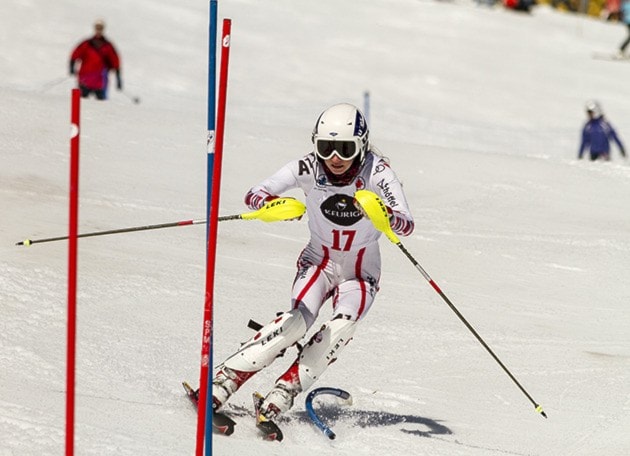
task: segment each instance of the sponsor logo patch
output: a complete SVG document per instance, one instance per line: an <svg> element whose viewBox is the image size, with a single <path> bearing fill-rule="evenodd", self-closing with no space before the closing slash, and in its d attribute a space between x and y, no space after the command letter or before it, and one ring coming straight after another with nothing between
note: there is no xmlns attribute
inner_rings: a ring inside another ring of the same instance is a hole
<svg viewBox="0 0 630 456"><path fill-rule="evenodd" d="M343 226L350 226L362 219L362 214L354 205L352 196L339 194L335 194L326 200L321 204L320 209L325 218L336 224Z"/></svg>

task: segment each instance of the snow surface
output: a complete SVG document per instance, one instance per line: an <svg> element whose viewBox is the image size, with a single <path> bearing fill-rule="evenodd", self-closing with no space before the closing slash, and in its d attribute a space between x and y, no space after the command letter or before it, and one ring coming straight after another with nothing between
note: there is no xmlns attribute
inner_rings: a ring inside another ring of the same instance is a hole
<svg viewBox="0 0 630 456"><path fill-rule="evenodd" d="M233 20L220 214L241 214L243 193L286 162L309 151L311 126L322 109L341 100L363 105L363 92L370 91L371 140L388 156L404 185L418 228L403 243L549 416L546 421L397 248L382 238L383 272L380 296L349 347L316 385L346 388L355 398L351 407L324 397L315 404L339 437L331 442L304 419L303 395L289 414L284 443L261 442L249 417L240 418L235 436L214 438L214 455L471 455L620 456L630 454L630 168L615 149L609 164L575 160L586 99L597 98L626 143L630 143L629 63L593 60L592 52L613 51L625 36L625 27L537 6L530 15L458 1L370 0L357 1L236 0L219 2L219 15ZM73 81L66 76L70 49L90 32L94 18L104 17L108 35L121 51L126 93L112 92L110 102L82 101L80 232L86 232L204 218L206 203L206 136L208 3L201 1L4 0L0 22L0 133L0 313L0 456L55 455L64 453L65 426L67 242L22 246L15 242L67 234L70 96ZM196 417L180 386L182 379L198 384L205 275L205 225L81 239L79 246L76 436L77 455L194 455ZM250 318L264 323L287 307L295 260L307 238L306 222L270 224L240 221L220 223L215 294L215 362L224 358L253 333L245 326ZM265 392L293 358L289 355L252 379L232 400L234 408L249 408L253 390Z"/></svg>

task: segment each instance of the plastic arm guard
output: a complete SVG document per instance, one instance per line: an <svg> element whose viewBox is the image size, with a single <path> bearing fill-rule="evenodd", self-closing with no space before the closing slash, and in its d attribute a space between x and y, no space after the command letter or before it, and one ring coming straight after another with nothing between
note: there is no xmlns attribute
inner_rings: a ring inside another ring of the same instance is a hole
<svg viewBox="0 0 630 456"><path fill-rule="evenodd" d="M340 317L336 317L323 325L319 332L315 334L304 348L299 359L299 378L302 391L307 391L326 369L332 363L337 359L338 355L350 341L356 329L357 322Z"/></svg>
<svg viewBox="0 0 630 456"><path fill-rule="evenodd" d="M405 236L409 236L415 228L413 219L409 216L397 211L395 211L387 205L385 205L387 212L390 226L394 232L394 233ZM353 202L355 207L361 212L364 217L369 218L369 217L359 202L355 199Z"/></svg>
<svg viewBox="0 0 630 456"><path fill-rule="evenodd" d="M268 366L289 347L296 343L303 336L307 329L305 321L300 311L296 309L281 315L265 326L252 338L243 345L240 350L225 361L223 365L234 370L246 372L256 372Z"/></svg>

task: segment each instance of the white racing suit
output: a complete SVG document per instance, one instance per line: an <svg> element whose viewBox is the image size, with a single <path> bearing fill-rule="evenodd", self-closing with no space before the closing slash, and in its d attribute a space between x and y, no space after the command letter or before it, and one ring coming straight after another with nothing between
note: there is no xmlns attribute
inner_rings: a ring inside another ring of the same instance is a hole
<svg viewBox="0 0 630 456"><path fill-rule="evenodd" d="M379 287L381 262L378 241L381 234L354 204L354 191L365 189L376 193L388 207L392 229L399 235L410 235L414 225L400 182L385 160L371 152L367 152L364 161L355 177L346 185L332 185L322 165L312 153L287 164L272 176L250 190L244 199L251 210L257 210L267 202L290 189L301 188L305 193L310 240L298 259L298 268L292 289L291 309L263 327L235 353L222 363L213 382L213 406L218 409L247 380L257 372L269 365L288 348L300 340L317 319L321 308L328 298L332 298L332 317L310 338L288 370L276 380L276 385L266 397L260 409L268 420L291 407L297 394L310 388L350 341L358 323L369 311Z"/></svg>

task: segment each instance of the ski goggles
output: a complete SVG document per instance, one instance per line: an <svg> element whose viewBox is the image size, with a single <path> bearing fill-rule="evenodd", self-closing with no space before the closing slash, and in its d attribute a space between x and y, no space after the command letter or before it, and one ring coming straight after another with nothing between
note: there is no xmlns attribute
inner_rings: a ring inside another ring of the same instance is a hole
<svg viewBox="0 0 630 456"><path fill-rule="evenodd" d="M331 159L335 153L341 160L350 160L355 158L361 151L361 145L359 139L357 138L353 140L342 140L320 139L315 139L315 151L317 156L322 159L325 160Z"/></svg>

